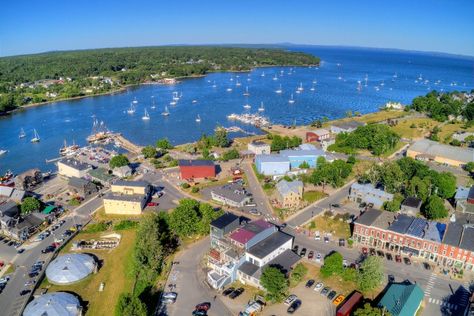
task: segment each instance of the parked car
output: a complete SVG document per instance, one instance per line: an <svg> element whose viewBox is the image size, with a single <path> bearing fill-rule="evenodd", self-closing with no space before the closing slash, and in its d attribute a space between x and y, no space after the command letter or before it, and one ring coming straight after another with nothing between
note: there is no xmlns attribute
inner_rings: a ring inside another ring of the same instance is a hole
<svg viewBox="0 0 474 316"><path fill-rule="evenodd" d="M241 295L244 291L244 288L239 288L233 291L233 292L229 294L229 298L234 299Z"/></svg>
<svg viewBox="0 0 474 316"><path fill-rule="evenodd" d="M23 296L31 292L31 290L29 289L25 289L19 292L20 296Z"/></svg>
<svg viewBox="0 0 474 316"><path fill-rule="evenodd" d="M230 287L226 289L222 292L223 297L224 296L226 296L233 292L235 289L234 287Z"/></svg>
<svg viewBox="0 0 474 316"><path fill-rule="evenodd" d="M331 289L329 287L325 287L321 290L320 294L324 296L327 296Z"/></svg>
<svg viewBox="0 0 474 316"><path fill-rule="evenodd" d="M314 258L314 251L309 251L308 255L308 259L310 260Z"/></svg>
<svg viewBox="0 0 474 316"><path fill-rule="evenodd" d="M393 260L393 256L389 253L386 253L386 256L387 260L392 261Z"/></svg>
<svg viewBox="0 0 474 316"><path fill-rule="evenodd" d="M280 229L282 229L286 228L287 224L286 223L282 223L280 226Z"/></svg>
<svg viewBox="0 0 474 316"><path fill-rule="evenodd" d="M163 293L162 297L167 298L171 298L176 299L177 297L177 293L175 292L166 292L164 293Z"/></svg>
<svg viewBox="0 0 474 316"><path fill-rule="evenodd" d="M348 265L348 261L345 259L343 259L343 266L346 268Z"/></svg>
<svg viewBox="0 0 474 316"><path fill-rule="evenodd" d="M316 230L314 239L319 241L321 238L320 233L321 232L317 231Z"/></svg>
<svg viewBox="0 0 474 316"><path fill-rule="evenodd" d="M362 250L362 254L367 255L368 253L368 249L365 247L363 247Z"/></svg>
<svg viewBox="0 0 474 316"><path fill-rule="evenodd" d="M311 279L307 281L305 285L306 288L311 288L315 282L315 280Z"/></svg>
<svg viewBox="0 0 474 316"><path fill-rule="evenodd" d="M377 254L378 256L382 258L386 257L385 256L384 252L383 252L379 250L378 249Z"/></svg>
<svg viewBox="0 0 474 316"><path fill-rule="evenodd" d="M291 305L298 297L294 294L289 295L286 299L285 298L284 304L288 306Z"/></svg>
<svg viewBox="0 0 474 316"><path fill-rule="evenodd" d="M211 305L211 303L207 302L203 302L205 303L201 303L197 305L196 305L195 309L198 310L208 311L210 309Z"/></svg>
<svg viewBox="0 0 474 316"><path fill-rule="evenodd" d="M369 249L370 253L371 256L375 256L376 254L376 250L373 248L371 248Z"/></svg>
<svg viewBox="0 0 474 316"><path fill-rule="evenodd" d="M337 306L342 303L343 300L344 302L345 296L341 295L339 295L333 300L333 304L336 306Z"/></svg>
<svg viewBox="0 0 474 316"><path fill-rule="evenodd" d="M333 300L337 294L337 292L333 290L333 291L330 292L327 297L329 300Z"/></svg>
<svg viewBox="0 0 474 316"><path fill-rule="evenodd" d="M24 248L21 248L17 250L18 255L19 254L21 254L26 250Z"/></svg>
<svg viewBox="0 0 474 316"><path fill-rule="evenodd" d="M297 246L296 244L293 248L293 252L297 253L299 248L298 244Z"/></svg>
<svg viewBox="0 0 474 316"><path fill-rule="evenodd" d="M253 209L249 210L249 213L255 216L261 216L262 214L261 212L256 209Z"/></svg>
<svg viewBox="0 0 474 316"><path fill-rule="evenodd" d="M335 204L331 204L331 207L338 208L340 207L340 205L336 203Z"/></svg>
<svg viewBox="0 0 474 316"><path fill-rule="evenodd" d="M207 316L207 311L203 310L194 310L192 313L193 316Z"/></svg>
<svg viewBox="0 0 474 316"><path fill-rule="evenodd" d="M321 253L317 253L316 258L316 262L321 262L322 256L322 254Z"/></svg>
<svg viewBox="0 0 474 316"><path fill-rule="evenodd" d="M302 305L302 301L298 299L294 301L287 310L287 313L292 314Z"/></svg>
<svg viewBox="0 0 474 316"><path fill-rule="evenodd" d="M401 263L402 261L402 260L400 255L397 255L396 254L395 259L397 263Z"/></svg>
<svg viewBox="0 0 474 316"><path fill-rule="evenodd" d="M306 248L302 248L301 253L300 251L300 256L303 257L306 255L307 249Z"/></svg>
<svg viewBox="0 0 474 316"><path fill-rule="evenodd" d="M403 259L405 264L407 265L411 265L411 261L408 257L404 257Z"/></svg>
<svg viewBox="0 0 474 316"><path fill-rule="evenodd" d="M45 254L51 252L53 252L55 249L55 247L51 245L47 246L45 249L44 248L41 252Z"/></svg>
<svg viewBox="0 0 474 316"><path fill-rule="evenodd" d="M159 204L155 202L149 202L148 201L147 206L152 207L156 206Z"/></svg>
<svg viewBox="0 0 474 316"><path fill-rule="evenodd" d="M341 238L339 240L339 245L340 247L344 247L345 245L345 239Z"/></svg>
<svg viewBox="0 0 474 316"><path fill-rule="evenodd" d="M326 236L325 235L324 240L325 243L329 243L329 239L330 240L328 236Z"/></svg>
<svg viewBox="0 0 474 316"><path fill-rule="evenodd" d="M427 270L431 270L431 265L425 262L423 263L423 267Z"/></svg>
<svg viewBox="0 0 474 316"><path fill-rule="evenodd" d="M320 291L322 289L323 285L323 283L319 282L319 284L318 282L314 288L314 291Z"/></svg>
<svg viewBox="0 0 474 316"><path fill-rule="evenodd" d="M390 274L389 276L388 274L388 282L390 283L394 283L395 281L395 277L394 276Z"/></svg>

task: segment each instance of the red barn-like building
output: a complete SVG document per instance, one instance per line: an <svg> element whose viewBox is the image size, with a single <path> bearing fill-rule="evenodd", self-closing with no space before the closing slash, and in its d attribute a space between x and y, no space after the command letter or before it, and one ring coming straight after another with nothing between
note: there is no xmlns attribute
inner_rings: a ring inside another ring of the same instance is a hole
<svg viewBox="0 0 474 316"><path fill-rule="evenodd" d="M216 167L213 162L214 161L208 160L179 160L179 166L181 179L189 180L192 179L205 178L216 177Z"/></svg>

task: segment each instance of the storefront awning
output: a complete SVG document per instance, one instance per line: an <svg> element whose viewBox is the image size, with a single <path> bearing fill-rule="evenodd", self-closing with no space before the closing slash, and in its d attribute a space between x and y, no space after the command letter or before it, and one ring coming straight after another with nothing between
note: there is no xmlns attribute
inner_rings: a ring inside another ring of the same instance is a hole
<svg viewBox="0 0 474 316"><path fill-rule="evenodd" d="M406 253L410 253L417 256L419 255L419 250L414 249L406 246L405 245L402 249L402 251Z"/></svg>

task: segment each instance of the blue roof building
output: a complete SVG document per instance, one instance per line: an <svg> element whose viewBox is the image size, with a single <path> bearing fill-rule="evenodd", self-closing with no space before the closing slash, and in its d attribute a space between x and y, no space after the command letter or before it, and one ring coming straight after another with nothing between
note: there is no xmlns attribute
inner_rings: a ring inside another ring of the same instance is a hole
<svg viewBox="0 0 474 316"><path fill-rule="evenodd" d="M299 168L302 163L305 162L309 164L310 168L315 168L316 166L318 157L326 155L323 150L317 149L302 149L298 150L284 150L280 151L280 155L287 158L289 160L291 168Z"/></svg>
<svg viewBox="0 0 474 316"><path fill-rule="evenodd" d="M290 169L290 163L287 157L279 155L256 155L255 161L257 172L264 175L270 176L279 175L283 175L287 173Z"/></svg>
<svg viewBox="0 0 474 316"><path fill-rule="evenodd" d="M422 290L418 285L414 284L400 284L392 283L380 301L378 306L385 309L393 316L415 316L423 300L424 294Z"/></svg>

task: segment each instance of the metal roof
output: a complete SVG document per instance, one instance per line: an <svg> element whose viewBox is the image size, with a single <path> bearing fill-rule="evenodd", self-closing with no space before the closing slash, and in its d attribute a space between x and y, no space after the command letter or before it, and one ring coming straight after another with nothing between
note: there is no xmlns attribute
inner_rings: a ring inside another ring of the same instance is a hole
<svg viewBox="0 0 474 316"><path fill-rule="evenodd" d="M278 154L264 154L260 155L256 155L256 161L257 161L261 163L287 163L289 164L288 158L280 155Z"/></svg>
<svg viewBox="0 0 474 316"><path fill-rule="evenodd" d="M89 255L85 254L64 254L66 255L59 256L49 264L46 270L46 275L49 281L54 284L69 284L77 282L83 279L93 272L96 267L96 263L93 257Z"/></svg>
<svg viewBox="0 0 474 316"><path fill-rule="evenodd" d="M321 136L325 135L330 134L330 131L326 129L319 129L315 130L309 131L309 133L312 133L316 135Z"/></svg>
<svg viewBox="0 0 474 316"><path fill-rule="evenodd" d="M377 306L384 307L389 311L392 316L411 316L415 314L422 301L424 296L424 292L418 285L414 284L391 283L388 289Z"/></svg>
<svg viewBox="0 0 474 316"><path fill-rule="evenodd" d="M467 200L468 197L470 192L470 188L464 187L458 187L454 198L456 199L454 200Z"/></svg>
<svg viewBox="0 0 474 316"><path fill-rule="evenodd" d="M82 310L79 299L75 296L69 293L63 292L54 292L50 293L44 294L36 298L27 305L23 312L23 316L77 316L82 314Z"/></svg>
<svg viewBox="0 0 474 316"><path fill-rule="evenodd" d="M235 202L240 203L247 199L249 199L251 195L246 190L241 184L237 183L229 183L231 184L226 184L212 189L211 192L216 195Z"/></svg>
<svg viewBox="0 0 474 316"><path fill-rule="evenodd" d="M246 261L238 268L238 270L247 275L252 276L259 270L259 267L251 263Z"/></svg>
<svg viewBox="0 0 474 316"><path fill-rule="evenodd" d="M406 231L406 234L409 235L416 237L422 238L424 235L424 231L428 224L427 220L426 220L422 218L414 218L409 226Z"/></svg>
<svg viewBox="0 0 474 316"><path fill-rule="evenodd" d="M423 238L426 240L434 241L440 243L442 242L446 229L447 225L443 223L429 221L428 224L427 228L425 229L425 233Z"/></svg>
<svg viewBox="0 0 474 316"><path fill-rule="evenodd" d="M92 168L89 164L85 163L73 158L66 158L59 161L59 163L61 163L77 170L83 171L84 170L90 169Z"/></svg>
<svg viewBox="0 0 474 316"><path fill-rule="evenodd" d="M405 199L402 204L404 206L415 208L419 208L421 206L422 202L423 201L419 198L415 197L409 197Z"/></svg>
<svg viewBox="0 0 474 316"><path fill-rule="evenodd" d="M469 225L465 224L464 226L464 230L462 236L461 242L459 246L459 248L466 250L473 251L474 253L474 224Z"/></svg>
<svg viewBox="0 0 474 316"><path fill-rule="evenodd" d="M18 213L18 206L15 202L11 201L6 201L8 202L2 203L0 205L0 216L5 216L13 217L17 215Z"/></svg>
<svg viewBox="0 0 474 316"><path fill-rule="evenodd" d="M298 146L299 150L315 150L317 149L315 145L307 143L305 143Z"/></svg>
<svg viewBox="0 0 474 316"><path fill-rule="evenodd" d="M280 151L280 155L286 157L290 158L291 157L303 157L312 156L310 157L317 156L322 156L326 153L321 149L308 149L303 150L299 149L290 150L292 149L288 150L284 150Z"/></svg>
<svg viewBox="0 0 474 316"><path fill-rule="evenodd" d="M271 235L250 248L247 252L252 255L258 258L262 259L274 251L288 241L293 239L293 236L287 234L280 231L277 231Z"/></svg>
<svg viewBox="0 0 474 316"><path fill-rule="evenodd" d="M416 152L450 159L455 161L459 161L465 163L469 162L474 161L474 149L470 148L464 148L447 145L437 142L426 139L422 139L414 143L409 149Z"/></svg>

